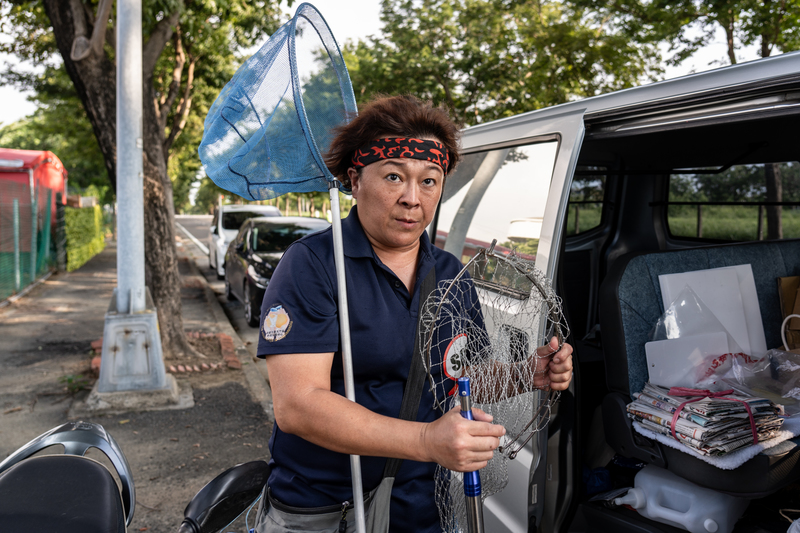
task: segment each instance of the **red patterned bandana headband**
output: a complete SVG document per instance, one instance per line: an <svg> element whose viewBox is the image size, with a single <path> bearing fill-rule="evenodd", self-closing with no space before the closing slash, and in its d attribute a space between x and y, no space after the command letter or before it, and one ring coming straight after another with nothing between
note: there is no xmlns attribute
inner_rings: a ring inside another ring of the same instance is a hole
<svg viewBox="0 0 800 533"><path fill-rule="evenodd" d="M375 162L385 159L398 158L409 158L430 161L440 166L446 175L448 171L449 161L449 153L442 143L436 141L413 138L384 138L372 141L356 150L352 158L352 166L357 167L363 167Z"/></svg>

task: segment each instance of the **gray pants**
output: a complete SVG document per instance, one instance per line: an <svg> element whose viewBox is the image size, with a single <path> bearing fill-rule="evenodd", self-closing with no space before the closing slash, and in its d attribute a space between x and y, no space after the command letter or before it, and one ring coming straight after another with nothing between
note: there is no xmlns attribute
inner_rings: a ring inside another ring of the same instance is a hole
<svg viewBox="0 0 800 533"><path fill-rule="evenodd" d="M259 505L255 525L255 533L321 533L325 532L338 533L343 510L334 506L319 508L297 508L286 505L272 497L268 486L264 487ZM365 498L367 532L388 532L389 520L389 506L391 495L391 489L394 478L384 478L378 488L368 494ZM355 533L356 529L355 511L351 505L347 510L346 518L347 524L346 533Z"/></svg>

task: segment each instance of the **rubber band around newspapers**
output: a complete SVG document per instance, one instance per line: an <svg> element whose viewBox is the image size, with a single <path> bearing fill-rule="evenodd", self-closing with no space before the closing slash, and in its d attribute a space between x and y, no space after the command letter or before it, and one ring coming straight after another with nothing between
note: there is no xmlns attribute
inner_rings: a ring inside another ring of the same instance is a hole
<svg viewBox="0 0 800 533"><path fill-rule="evenodd" d="M753 414L749 405L746 401L735 398L727 398L723 397L734 393L733 389L717 392L713 392L709 390L694 389L679 387L672 387L669 391L669 396L695 397L694 399L688 400L682 403L674 412L670 427L673 438L678 441L681 442L676 435L675 426L685 405L707 398L714 398L735 401L743 404L747 411L754 441L753 444L758 444L758 436Z"/></svg>

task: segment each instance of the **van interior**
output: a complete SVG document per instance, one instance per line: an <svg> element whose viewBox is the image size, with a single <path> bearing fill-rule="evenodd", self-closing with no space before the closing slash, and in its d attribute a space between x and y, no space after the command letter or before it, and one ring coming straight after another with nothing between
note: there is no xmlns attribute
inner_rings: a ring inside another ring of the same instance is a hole
<svg viewBox="0 0 800 533"><path fill-rule="evenodd" d="M632 433L624 405L630 401L630 380L637 369L636 355L630 348L631 314L662 304L644 301L654 295L633 285L659 284L657 279L625 279L625 270L645 264L651 277L693 264L717 266L753 263L768 348L781 346L776 276L800 276L800 225L794 225L795 216L800 216L800 145L796 129L800 111L789 93L778 94L728 104L723 108L698 105L680 112L652 110L628 117L611 115L586 118L586 132L573 182L556 282L572 332L576 363L574 397L562 396L560 414L550 428L551 444L546 460L558 487L539 531L677 532L682 530L644 518L633 510L589 501L598 475L606 487L633 486L633 476L643 463L660 465L702 486L745 498L751 502L734 532L785 532L790 524L779 510L800 508L800 446L792 440L771 456L759 456L737 470L725 471ZM765 183L768 172L779 172L783 188L779 206ZM782 214L782 235L776 235L776 225L770 218Z"/></svg>

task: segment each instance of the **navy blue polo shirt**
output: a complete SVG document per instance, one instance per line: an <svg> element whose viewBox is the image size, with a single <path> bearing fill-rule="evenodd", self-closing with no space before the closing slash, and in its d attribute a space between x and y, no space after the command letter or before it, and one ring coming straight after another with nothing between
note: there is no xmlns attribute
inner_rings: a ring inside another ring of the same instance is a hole
<svg viewBox="0 0 800 533"><path fill-rule="evenodd" d="M375 254L361 226L355 206L342 224L356 401L363 406L385 416L398 417L415 341L421 282L435 263L437 281L455 278L463 266L454 256L433 246L424 232L420 239L421 250L413 294ZM277 267L264 296L258 357L276 354L335 352L331 373L331 391L345 395L338 320L338 295L331 228L305 237L290 246ZM297 507L321 507L353 500L349 456L329 450L282 431L276 423L270 441L272 471L269 482L273 494L280 502ZM434 496L434 464L404 460L394 483L391 512L391 531L441 531ZM386 458L362 456L361 461L364 492L374 489L380 483ZM424 386L417 421L430 422L436 419L431 392Z"/></svg>

